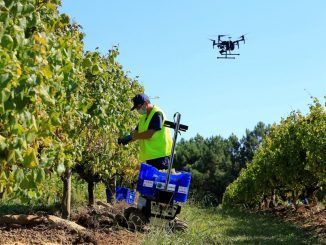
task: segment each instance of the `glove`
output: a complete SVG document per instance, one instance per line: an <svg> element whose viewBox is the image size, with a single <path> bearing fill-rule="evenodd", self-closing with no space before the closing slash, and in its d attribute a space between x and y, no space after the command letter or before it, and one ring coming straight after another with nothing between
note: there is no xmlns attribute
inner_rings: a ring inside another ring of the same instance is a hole
<svg viewBox="0 0 326 245"><path fill-rule="evenodd" d="M118 144L121 145L126 145L132 140L132 136L131 135L127 135L127 136L122 137L118 139Z"/></svg>

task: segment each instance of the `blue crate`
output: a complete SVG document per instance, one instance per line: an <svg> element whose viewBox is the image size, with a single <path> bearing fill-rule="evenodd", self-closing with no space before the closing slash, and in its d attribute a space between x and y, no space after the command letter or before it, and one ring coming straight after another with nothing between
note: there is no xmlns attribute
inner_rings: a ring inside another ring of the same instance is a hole
<svg viewBox="0 0 326 245"><path fill-rule="evenodd" d="M135 196L135 191L132 190L128 188L124 187L118 187L117 185L116 190L116 200L117 202L121 201L125 201L129 204L134 204Z"/></svg>
<svg viewBox="0 0 326 245"><path fill-rule="evenodd" d="M154 198L157 190L159 189L163 190L165 187L165 182L167 177L167 173L161 172L153 166L143 163L142 162L138 178L137 187L137 191L143 195L147 197ZM186 202L188 195L189 188L191 179L191 174L187 172L180 172L177 174L170 174L170 182L168 187L168 191L174 192L174 198L173 196L174 201L179 202Z"/></svg>

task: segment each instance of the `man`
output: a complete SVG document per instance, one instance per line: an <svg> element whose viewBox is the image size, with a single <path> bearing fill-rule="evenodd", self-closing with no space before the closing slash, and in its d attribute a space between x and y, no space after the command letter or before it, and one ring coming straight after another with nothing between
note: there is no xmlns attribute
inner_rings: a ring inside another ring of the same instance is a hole
<svg viewBox="0 0 326 245"><path fill-rule="evenodd" d="M169 129L163 125L166 118L162 110L158 106L151 104L148 95L141 93L143 94L137 94L133 99L133 106L131 110L136 110L141 115L139 121L138 125L134 131L127 137L118 140L119 144L128 144L128 142L139 140L140 145L139 158L141 162L145 162L155 167L160 170L168 168L173 141ZM141 195L138 197L137 209L141 211L143 215L138 216L144 223L148 223L151 215L151 202L148 202L151 198ZM131 215L125 213L127 221Z"/></svg>
<svg viewBox="0 0 326 245"><path fill-rule="evenodd" d="M169 162L169 157L171 153L172 145L172 140L170 132L168 128L164 126L164 122L166 118L162 110L158 106L151 104L149 98L146 94L142 93L143 94L138 94L133 98L133 102L134 106L130 109L132 110L136 109L139 114L141 115L138 126L136 128L131 134L131 141L135 141L138 140L140 144L139 158L141 162L145 162L159 169L167 169Z"/></svg>

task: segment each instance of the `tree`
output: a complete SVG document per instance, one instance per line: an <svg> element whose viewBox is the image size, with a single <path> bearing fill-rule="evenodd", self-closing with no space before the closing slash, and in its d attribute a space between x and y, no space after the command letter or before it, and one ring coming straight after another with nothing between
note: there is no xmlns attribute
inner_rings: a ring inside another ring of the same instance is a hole
<svg viewBox="0 0 326 245"><path fill-rule="evenodd" d="M126 75L121 65L115 60L119 53L117 49L112 49L106 57L97 52L87 52L83 63L87 81L84 87L83 106L85 114L89 116L83 121L79 135L80 139L84 142L83 147L81 160L79 160L75 169L81 178L88 182L89 200L90 205L94 205L94 197L93 193L94 183L102 181L109 185L117 174L123 172L126 179L129 178L131 182L136 176L138 163L137 156L137 145L133 145L123 148L117 145L117 138L122 135L130 132L136 123L138 117L135 113L130 111L131 106L131 99L133 95L138 93L143 90L136 81L131 79Z"/></svg>
<svg viewBox="0 0 326 245"><path fill-rule="evenodd" d="M112 49L107 57L102 56L97 52L84 52L82 33L77 23L71 23L68 15L58 13L59 0L42 1L30 0L18 1L0 0L0 89L0 197L7 194L19 197L24 204L42 197L42 185L54 172L61 176L64 184L63 195L63 216L69 219L71 173L76 163L83 165L86 173L91 173L104 179L124 170L129 179L134 177L136 160L135 153L137 146L121 149L115 144L117 137L130 129L136 115L129 114L131 96L142 89L136 80L129 78L117 60L118 50Z"/></svg>
<svg viewBox="0 0 326 245"><path fill-rule="evenodd" d="M243 137L240 142L241 146L240 147L240 163L241 167L240 168L246 167L247 164L251 162L257 150L261 144L263 139L268 133L270 129L270 125L266 125L262 122L258 122L254 129L251 131L247 128L246 133Z"/></svg>

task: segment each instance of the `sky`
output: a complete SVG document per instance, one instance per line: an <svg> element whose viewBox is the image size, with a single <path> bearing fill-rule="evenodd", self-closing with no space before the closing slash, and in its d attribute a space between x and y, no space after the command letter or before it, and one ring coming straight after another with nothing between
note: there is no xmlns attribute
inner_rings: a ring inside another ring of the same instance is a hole
<svg viewBox="0 0 326 245"><path fill-rule="evenodd" d="M165 0L157 1L141 0L137 1L125 0L116 1L110 0L63 0L60 12L68 14L76 22L82 26L85 33L85 50L93 50L97 47L101 53L106 54L111 47L118 44L120 53L118 60L131 77L139 76L138 81L144 86L146 94L153 98L152 102L163 109L170 121L176 111L181 113L181 123L189 126L189 131L181 133L183 138L188 139L198 134L207 137L220 135L225 138L229 137L232 133L241 138L247 129L252 130L260 120L266 124L279 123L282 117L287 117L291 111L298 110L305 114L309 112L309 106L312 102L311 96L317 97L321 102L325 103L326 87L326 69L325 65L326 47L326 1L322 0L272 0L268 1L248 0L244 1L238 0L229 1L209 0ZM233 60L217 59L218 50L212 48L212 43L209 38L216 39L218 34L228 34L234 39L246 33L246 44L241 43L237 52L241 54Z"/></svg>

